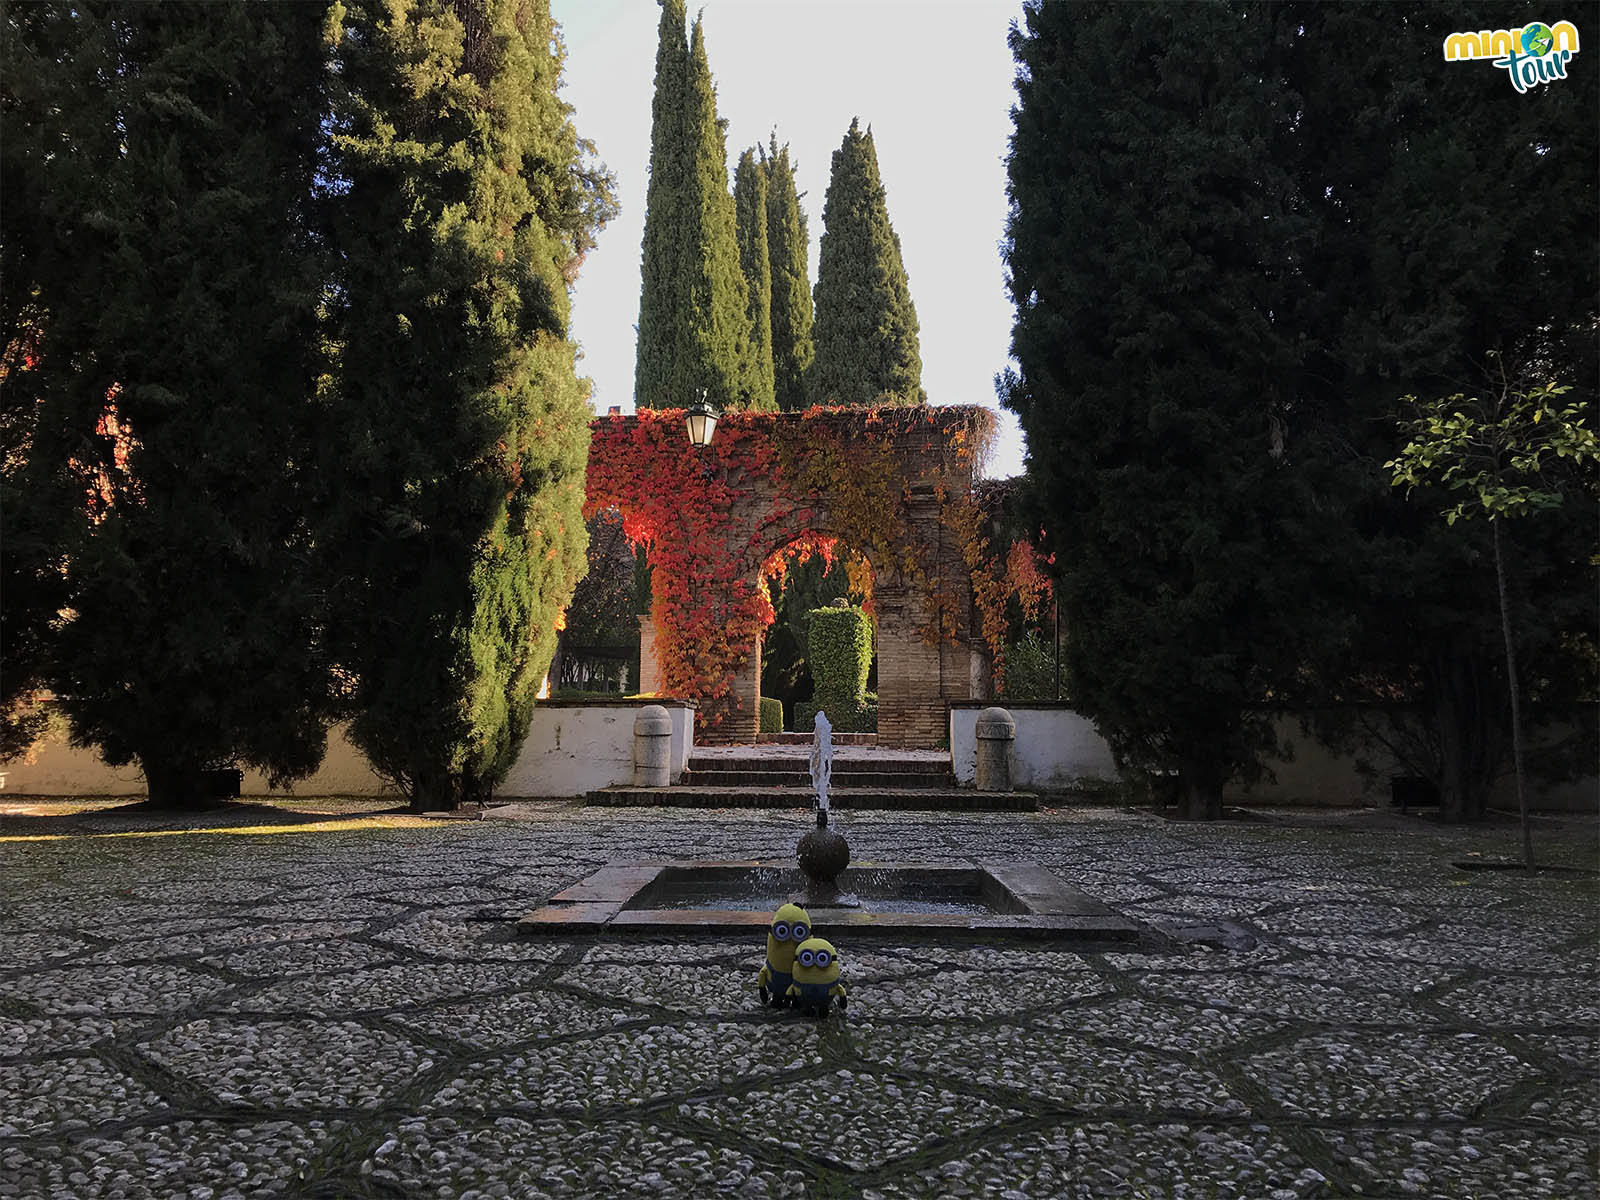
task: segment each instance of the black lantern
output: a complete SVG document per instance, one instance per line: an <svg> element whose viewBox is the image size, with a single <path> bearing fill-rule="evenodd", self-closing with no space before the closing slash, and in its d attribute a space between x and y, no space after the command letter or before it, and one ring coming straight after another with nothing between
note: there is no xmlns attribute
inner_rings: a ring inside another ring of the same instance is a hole
<svg viewBox="0 0 1600 1200"><path fill-rule="evenodd" d="M705 389L700 389L699 400L687 410L686 423L689 440L698 450L707 446L712 442L717 419L717 415L707 402Z"/></svg>

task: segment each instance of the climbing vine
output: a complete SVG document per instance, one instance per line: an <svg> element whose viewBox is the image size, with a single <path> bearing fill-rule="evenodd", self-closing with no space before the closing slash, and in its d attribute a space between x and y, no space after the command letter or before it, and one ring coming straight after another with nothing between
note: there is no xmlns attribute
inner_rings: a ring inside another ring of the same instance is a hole
<svg viewBox="0 0 1600 1200"><path fill-rule="evenodd" d="M980 631L998 666L1003 652L1008 575L1004 557L990 551L969 485L975 462L992 432L992 415L982 408L924 407L871 410L814 408L800 414L730 413L720 419L712 445L696 451L688 443L680 410L645 410L632 417L608 416L593 421L586 513L618 508L627 538L649 550L656 651L664 693L700 701L703 725L713 737L738 709L733 682L774 615L767 581L780 580L791 558L819 552L830 562L843 545L862 556L879 579L912 586L929 598L925 636L930 643L954 640L965 620L962 583L940 569L941 546L913 530L912 507L932 499L938 506L939 540L954 539L970 575Z"/></svg>

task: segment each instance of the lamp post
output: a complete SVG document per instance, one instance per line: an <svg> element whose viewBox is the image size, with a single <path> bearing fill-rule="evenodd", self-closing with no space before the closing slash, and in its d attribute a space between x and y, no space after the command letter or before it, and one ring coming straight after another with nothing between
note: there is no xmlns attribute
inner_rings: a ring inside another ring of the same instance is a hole
<svg viewBox="0 0 1600 1200"><path fill-rule="evenodd" d="M705 389L699 389L699 400L687 410L686 417L687 434L691 443L698 451L711 444L717 420L717 414L707 402Z"/></svg>

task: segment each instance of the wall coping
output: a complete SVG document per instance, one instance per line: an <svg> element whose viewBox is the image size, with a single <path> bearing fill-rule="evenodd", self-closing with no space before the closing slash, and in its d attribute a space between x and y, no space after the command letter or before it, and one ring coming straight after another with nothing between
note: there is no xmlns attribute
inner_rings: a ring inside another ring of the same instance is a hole
<svg viewBox="0 0 1600 1200"><path fill-rule="evenodd" d="M565 709L596 708L635 708L654 704L666 707L679 707L693 710L698 708L697 702L692 700L666 697L651 697L634 699L622 698L611 699L597 698L593 700L559 700L545 699L536 701L536 709L560 708Z"/></svg>
<svg viewBox="0 0 1600 1200"><path fill-rule="evenodd" d="M1033 701L998 699L991 698L978 700L954 700L947 703L950 710L981 709L997 707L1009 710L1038 710L1079 712L1070 701Z"/></svg>

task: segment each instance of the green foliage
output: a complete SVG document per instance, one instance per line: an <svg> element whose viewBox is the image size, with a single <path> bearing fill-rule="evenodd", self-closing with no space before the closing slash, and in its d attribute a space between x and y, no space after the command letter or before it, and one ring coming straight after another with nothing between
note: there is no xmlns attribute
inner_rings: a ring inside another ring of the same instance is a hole
<svg viewBox="0 0 1600 1200"><path fill-rule="evenodd" d="M807 657L815 683L812 704L796 706L796 728L810 729L810 719L819 708L825 710L834 726L842 732L860 731L867 718L865 688L872 657L872 622L864 611L852 605L816 608L807 613L808 647ZM872 728L876 728L875 707L872 714ZM801 712L807 715L802 723Z"/></svg>
<svg viewBox="0 0 1600 1200"><path fill-rule="evenodd" d="M576 646L618 648L637 644L638 626L635 611L635 552L627 543L620 516L613 512L597 514L586 523L587 536L586 573L577 584L566 610L562 641Z"/></svg>
<svg viewBox="0 0 1600 1200"><path fill-rule="evenodd" d="M686 17L683 0L662 0L652 108L651 153L641 257L642 283L636 356L635 399L639 408L684 407L693 402L687 382L674 376L683 327L689 316L683 282L682 257L695 243L685 239L690 226L684 114L687 102L688 44L685 33Z"/></svg>
<svg viewBox="0 0 1600 1200"><path fill-rule="evenodd" d="M1191 814L1219 816L1223 783L1273 743L1270 725L1254 708L1323 618L1306 565L1284 551L1303 537L1308 478L1271 448L1271 421L1296 395L1294 349L1272 325L1293 281L1289 250L1299 233L1289 183L1271 151L1275 137L1295 119L1296 100L1278 87L1270 53L1285 30L1272 9L1248 5L1122 6L1029 4L1011 42L1020 67L1009 175L1013 205L1005 256L1017 312L1012 349L1021 371L1006 380L1004 400L1019 416L1061 566L1067 665L1075 699L1130 766L1178 770Z"/></svg>
<svg viewBox="0 0 1600 1200"><path fill-rule="evenodd" d="M402 783L419 809L487 797L521 749L535 694L554 650L557 620L584 568L585 532L581 516L589 414L567 335L568 282L610 208L608 178L587 165L567 107L557 98L562 53L545 3L465 7L467 26L445 0L362 1L342 12L333 32L337 80L329 205L341 258L333 323L342 354L331 394L328 476L339 480L338 501L327 542L334 573L335 645L352 690L352 738L381 770Z"/></svg>
<svg viewBox="0 0 1600 1200"><path fill-rule="evenodd" d="M764 387L751 346L749 302L741 266L734 201L729 193L723 125L718 119L701 22L697 19L685 44L683 0L664 0L658 48L652 135L651 176L647 200L635 397L637 406L648 408L685 407L704 395L719 410L774 407L770 389Z"/></svg>
<svg viewBox="0 0 1600 1200"><path fill-rule="evenodd" d="M830 704L821 703L816 700L797 702L795 706L795 728L797 732L810 732L814 730L815 716L818 711L826 711L832 730L836 733L873 733L877 731L878 699L874 693L865 693L858 701L843 700Z"/></svg>
<svg viewBox="0 0 1600 1200"><path fill-rule="evenodd" d="M1027 700L1056 700L1056 648L1035 630L1030 630L1019 640L1006 647L1004 688L1001 694L1004 699Z"/></svg>
<svg viewBox="0 0 1600 1200"><path fill-rule="evenodd" d="M755 150L747 150L741 155L735 175L734 194L741 269L744 276L748 298L753 378L750 407L760 410L773 410L776 406L773 377L772 307L772 276L767 229L767 183L765 167L757 161Z"/></svg>
<svg viewBox="0 0 1600 1200"><path fill-rule="evenodd" d="M1394 462L1409 436L1396 396L1482 395L1503 388L1501 368L1484 373L1484 351L1493 351L1517 388L1560 376L1575 384L1569 402L1594 406L1600 250L1594 216L1600 76L1585 71L1523 95L1484 86L1470 71L1436 71L1418 54L1391 70L1373 70L1367 15L1343 5L1310 5L1294 9L1301 30L1284 74L1304 102L1292 160L1315 236L1302 242L1296 268L1308 285L1282 316L1303 350L1302 403L1285 417L1292 453L1342 465L1319 500L1329 518L1301 541L1347 623L1340 636L1309 645L1302 678L1328 713L1361 713L1356 722L1439 787L1447 820L1480 816L1510 748L1502 629L1490 560L1500 522L1450 527L1428 511L1471 499L1471 491L1420 490L1413 504L1392 486ZM1539 736L1531 773L1561 776L1574 765L1593 767L1593 722L1572 707L1594 683L1593 667L1571 647L1593 642L1593 509L1571 504L1515 526L1507 600L1527 683L1530 727L1574 725L1589 735L1556 752L1556 739ZM1392 34L1415 46L1435 46L1461 25L1458 9L1409 3L1389 9Z"/></svg>
<svg viewBox="0 0 1600 1200"><path fill-rule="evenodd" d="M784 725L783 703L775 697L762 696L760 700L759 721L759 733L778 733L783 731Z"/></svg>
<svg viewBox="0 0 1600 1200"><path fill-rule="evenodd" d="M327 710L325 672L316 643L320 596L308 574L312 397L323 366L316 322L324 259L314 233L313 197L323 93L319 11L298 5L86 4L11 5L5 9L6 531L6 689L43 682L59 694L77 744L94 746L110 764L138 763L158 804L199 800L198 771L240 762L283 782L311 772L321 759ZM30 340L26 365L13 356L19 332Z"/></svg>
<svg viewBox="0 0 1600 1200"><path fill-rule="evenodd" d="M767 185L767 231L771 284L770 319L776 405L783 411L797 411L806 407L805 375L814 358L812 290L809 279L808 236L805 216L800 207L794 168L786 145L779 147L773 134L763 164Z"/></svg>
<svg viewBox="0 0 1600 1200"><path fill-rule="evenodd" d="M1395 395L1471 394L1485 346L1538 377L1581 380L1575 400L1593 405L1596 274L1596 75L1575 75L1523 96L1486 86L1469 71L1441 71L1421 52L1377 64L1367 14L1349 5L1029 5L1012 43L1020 64L1006 263L1018 314L1005 402L1019 414L1062 567L1068 666L1075 694L1131 763L1182 770L1186 802L1253 768L1271 738L1255 704L1315 705L1349 730L1353 718L1441 787L1450 817L1477 814L1502 761L1504 716L1493 589L1480 567L1491 540L1480 530L1460 536L1402 503L1383 464L1396 458ZM1518 546L1513 595L1544 711L1554 720L1585 685L1582 659L1563 649L1592 632L1593 580L1575 547L1592 541L1592 525L1564 510L1529 525ZM1390 35L1405 45L1437 47L1461 19L1449 6L1406 4L1386 8Z"/></svg>
<svg viewBox="0 0 1600 1200"><path fill-rule="evenodd" d="M806 374L806 393L811 403L855 405L924 403L917 321L898 239L891 226L871 133L853 121L834 156L823 216L824 223L815 296L815 358Z"/></svg>
<svg viewBox="0 0 1600 1200"><path fill-rule="evenodd" d="M1596 433L1583 423L1584 405L1556 403L1573 389L1550 382L1523 390L1506 388L1485 398L1457 395L1419 402L1413 395L1402 398L1418 415L1400 425L1411 440L1385 467L1393 471L1394 484L1412 489L1427 484L1466 495L1441 513L1451 525L1464 516L1515 517L1558 507L1563 501L1559 483L1546 475L1553 460L1568 460L1577 471L1600 460Z"/></svg>

